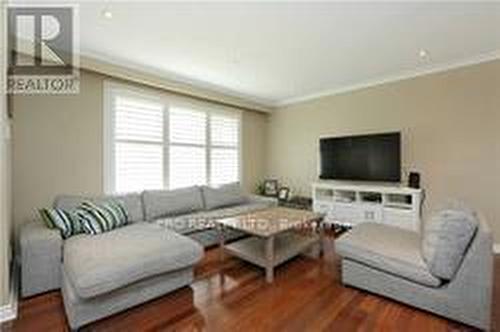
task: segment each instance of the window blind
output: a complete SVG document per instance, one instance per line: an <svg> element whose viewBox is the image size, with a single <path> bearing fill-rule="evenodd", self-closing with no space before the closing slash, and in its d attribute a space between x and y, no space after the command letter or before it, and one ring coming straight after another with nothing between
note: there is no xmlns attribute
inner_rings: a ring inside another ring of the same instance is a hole
<svg viewBox="0 0 500 332"><path fill-rule="evenodd" d="M227 113L213 113L210 117L210 148L209 152L210 158L210 183L213 187L228 183L239 181L239 139L240 135L239 131L240 125L240 121L239 116Z"/></svg>
<svg viewBox="0 0 500 332"><path fill-rule="evenodd" d="M172 189L197 185L205 185L216 186L240 180L240 130L241 118L239 112L214 109L213 105L194 104L169 100L163 96L148 92L143 92L108 83L105 93L106 98L105 115L105 181L106 191L110 193L140 191L150 189Z"/></svg>
<svg viewBox="0 0 500 332"><path fill-rule="evenodd" d="M127 192L162 188L164 183L163 172L163 139L163 106L159 103L153 103L145 99L123 97L117 96L114 100L114 158L115 192Z"/></svg>
<svg viewBox="0 0 500 332"><path fill-rule="evenodd" d="M174 107L169 110L169 141L170 145L169 150L169 185L170 189L207 184L207 179L206 164L207 116L206 112L183 108Z"/></svg>

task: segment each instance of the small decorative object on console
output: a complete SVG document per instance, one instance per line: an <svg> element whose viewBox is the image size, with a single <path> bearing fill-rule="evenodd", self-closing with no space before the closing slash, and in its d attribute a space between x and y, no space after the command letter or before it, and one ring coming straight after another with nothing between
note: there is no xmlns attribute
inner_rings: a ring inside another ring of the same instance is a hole
<svg viewBox="0 0 500 332"><path fill-rule="evenodd" d="M265 196L269 196L276 197L278 194L278 181L276 180L265 180L264 183L264 194Z"/></svg>
<svg viewBox="0 0 500 332"><path fill-rule="evenodd" d="M289 197L290 189L287 187L282 187L279 189L278 196L278 200L281 201L287 201Z"/></svg>

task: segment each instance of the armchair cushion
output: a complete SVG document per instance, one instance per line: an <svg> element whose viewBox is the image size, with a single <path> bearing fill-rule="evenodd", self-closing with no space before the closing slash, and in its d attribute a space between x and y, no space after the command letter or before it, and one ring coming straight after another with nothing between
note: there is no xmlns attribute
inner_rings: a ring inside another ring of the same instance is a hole
<svg viewBox="0 0 500 332"><path fill-rule="evenodd" d="M463 259L478 227L478 221L475 213L466 209L452 208L447 208L432 215L432 216L425 225L422 241L422 254L429 269L432 274L444 280L451 280L460 266Z"/></svg>
<svg viewBox="0 0 500 332"><path fill-rule="evenodd" d="M335 249L338 254L343 257L371 267L412 281L426 286L437 287L441 286L441 280L430 273L420 253L420 238L418 234L414 232L387 225L374 223L364 223L355 227L348 233L344 235L339 239L335 241Z"/></svg>

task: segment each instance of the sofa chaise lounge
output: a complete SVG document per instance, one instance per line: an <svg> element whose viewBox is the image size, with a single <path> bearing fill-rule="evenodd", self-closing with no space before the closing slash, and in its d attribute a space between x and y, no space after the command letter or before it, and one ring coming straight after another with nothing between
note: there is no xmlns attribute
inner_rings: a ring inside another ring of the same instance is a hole
<svg viewBox="0 0 500 332"><path fill-rule="evenodd" d="M41 221L31 222L23 227L20 234L21 294L25 297L61 288L66 312L71 329L76 329L95 320L108 316L190 284L193 279L193 267L203 256L203 247L218 243L213 224L214 219L262 209L276 204L276 200L242 194L238 184L230 184L217 189L205 187L192 187L169 191L155 190L118 196L87 197L77 196L58 196L53 206L70 212L86 200L97 202L113 199L121 202L129 217L129 225L98 235L81 234L63 240L58 230L47 228ZM240 237L241 233L234 232L226 235L230 239Z"/></svg>

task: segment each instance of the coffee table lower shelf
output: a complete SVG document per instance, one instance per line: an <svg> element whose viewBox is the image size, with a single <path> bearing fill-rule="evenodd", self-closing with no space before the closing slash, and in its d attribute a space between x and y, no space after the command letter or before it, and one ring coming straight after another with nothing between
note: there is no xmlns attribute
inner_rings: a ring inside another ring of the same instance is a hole
<svg viewBox="0 0 500 332"><path fill-rule="evenodd" d="M319 242L321 238L317 235L298 234L294 232L289 232L271 237L262 237L252 236L223 246L225 252L266 269L266 278L267 282L273 282L273 268L300 254Z"/></svg>

